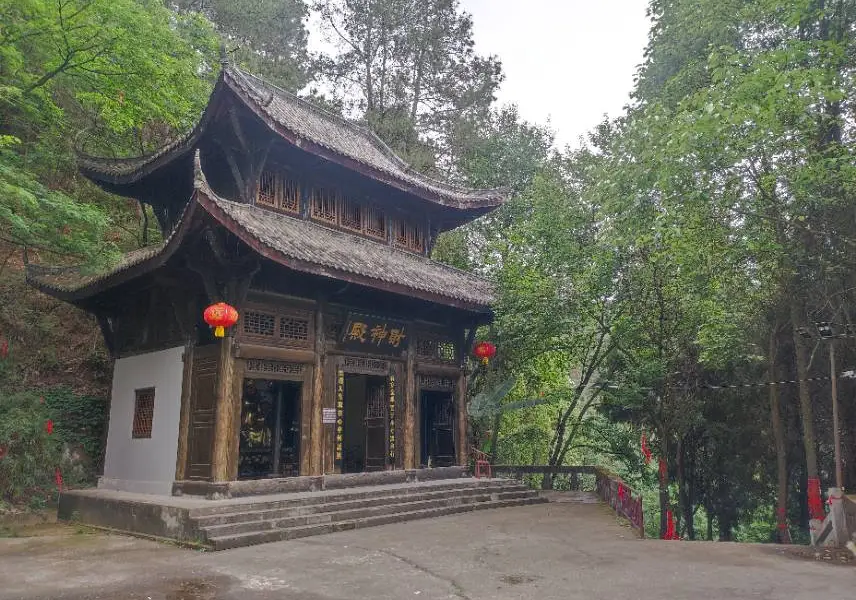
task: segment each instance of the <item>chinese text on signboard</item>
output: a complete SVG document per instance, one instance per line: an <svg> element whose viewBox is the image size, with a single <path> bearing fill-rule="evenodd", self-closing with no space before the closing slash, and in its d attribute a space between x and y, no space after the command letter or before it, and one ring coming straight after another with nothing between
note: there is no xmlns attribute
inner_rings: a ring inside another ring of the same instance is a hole
<svg viewBox="0 0 856 600"><path fill-rule="evenodd" d="M387 354L396 354L405 350L407 346L409 333L404 322L392 320L374 316L350 313L342 333L342 342L347 348L360 351Z"/></svg>

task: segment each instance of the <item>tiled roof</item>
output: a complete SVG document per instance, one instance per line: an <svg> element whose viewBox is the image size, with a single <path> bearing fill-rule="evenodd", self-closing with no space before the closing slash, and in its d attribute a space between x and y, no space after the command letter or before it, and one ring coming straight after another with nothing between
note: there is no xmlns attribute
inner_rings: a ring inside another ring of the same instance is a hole
<svg viewBox="0 0 856 600"><path fill-rule="evenodd" d="M247 106L278 131L286 130L292 141L309 152L321 152L347 167L362 166L368 175L416 195L426 197L444 205L460 209L490 208L501 205L507 198L503 190L479 190L460 187L431 178L416 171L402 160L371 131L234 67L225 67L212 96L212 100L224 87L230 88ZM207 111L199 123L191 132L149 156L124 159L106 159L84 156L79 157L81 170L89 176L115 183L130 183L174 156L186 153L197 143L210 117Z"/></svg>
<svg viewBox="0 0 856 600"><path fill-rule="evenodd" d="M184 233L188 230L197 206L207 212L262 255L292 269L381 289L430 301L484 312L494 300L494 290L490 281L421 256L396 249L385 244L358 237L304 220L276 213L260 207L233 202L217 196L204 181L197 179L195 193L175 231L165 243L127 254L117 266L103 273L85 276L75 269L54 269L31 265L28 270L28 280L43 291L70 300L80 300L149 271L165 263L180 245Z"/></svg>
<svg viewBox="0 0 856 600"><path fill-rule="evenodd" d="M83 298L90 295L86 292L97 289L102 283L109 287L119 284L129 276L133 279L135 267L147 272L163 264L179 246L184 234L191 224L197 203L192 201L187 204L177 225L171 233L163 242L128 252L115 264L109 268L94 272L83 272L79 267L58 267L30 264L26 268L26 277L28 282L47 293L64 297L74 296Z"/></svg>
<svg viewBox="0 0 856 600"><path fill-rule="evenodd" d="M260 207L229 201L215 195L210 189L202 188L199 202L220 221L225 218L270 250L284 258L284 263L298 270L306 270L299 265L315 265L314 272L334 278L342 278L342 274L354 275L372 287L381 287L385 284L452 300L475 306L487 307L494 301L494 290L490 281L421 256L393 248L386 244L369 240L325 227L312 222L276 213Z"/></svg>

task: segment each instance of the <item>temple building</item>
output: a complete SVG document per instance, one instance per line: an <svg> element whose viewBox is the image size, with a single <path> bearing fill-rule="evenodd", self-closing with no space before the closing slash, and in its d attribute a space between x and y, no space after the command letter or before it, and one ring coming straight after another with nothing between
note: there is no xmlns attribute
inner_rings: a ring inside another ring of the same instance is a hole
<svg viewBox="0 0 856 600"><path fill-rule="evenodd" d="M150 205L165 241L130 253L108 272L84 275L80 270L29 265L28 279L38 289L95 315L115 361L104 472L99 488L151 494L226 494L235 482L465 465L468 459L465 362L478 326L490 322L494 290L487 280L429 259L437 235L494 210L506 200L502 191L464 189L422 175L403 162L371 132L234 67L225 64L199 123L186 135L150 156L123 159L80 157L81 172L106 190ZM239 321L218 339L202 318L205 308L222 301L238 309Z"/></svg>

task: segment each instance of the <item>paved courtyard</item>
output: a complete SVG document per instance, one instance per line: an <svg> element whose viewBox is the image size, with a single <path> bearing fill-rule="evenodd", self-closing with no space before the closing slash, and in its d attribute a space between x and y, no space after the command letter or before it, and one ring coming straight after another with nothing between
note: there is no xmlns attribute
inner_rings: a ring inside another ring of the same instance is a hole
<svg viewBox="0 0 856 600"><path fill-rule="evenodd" d="M852 597L856 579L854 568L790 558L774 547L716 543L667 542L635 539L602 505L553 503L444 517L214 553L205 553L118 535L69 533L55 536L0 539L0 600L19 599L191 600L248 599L318 600L553 599L751 599L814 600L825 597Z"/></svg>

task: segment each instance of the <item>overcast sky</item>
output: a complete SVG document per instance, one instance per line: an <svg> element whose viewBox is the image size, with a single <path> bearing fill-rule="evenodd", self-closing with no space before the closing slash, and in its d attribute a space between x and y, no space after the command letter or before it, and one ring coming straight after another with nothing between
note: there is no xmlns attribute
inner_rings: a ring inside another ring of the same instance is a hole
<svg viewBox="0 0 856 600"><path fill-rule="evenodd" d="M650 23L645 15L648 0L461 0L462 8L473 15L476 50L481 54L497 54L502 61L505 79L499 94L499 101L518 103L523 118L543 124L549 120L557 135L556 145L577 144L577 139L598 124L605 114L617 117L628 100L636 68L641 61Z"/></svg>
<svg viewBox="0 0 856 600"><path fill-rule="evenodd" d="M496 54L501 59L505 76L498 98L500 103L516 103L525 119L541 124L550 124L556 133L556 146L577 145L579 137L592 129L606 116L618 116L629 99L637 66L641 63L650 23L645 16L648 0L460 0L462 9L473 15L476 50L479 54ZM309 22L311 49L329 51L331 47L319 32L319 24L314 16Z"/></svg>

